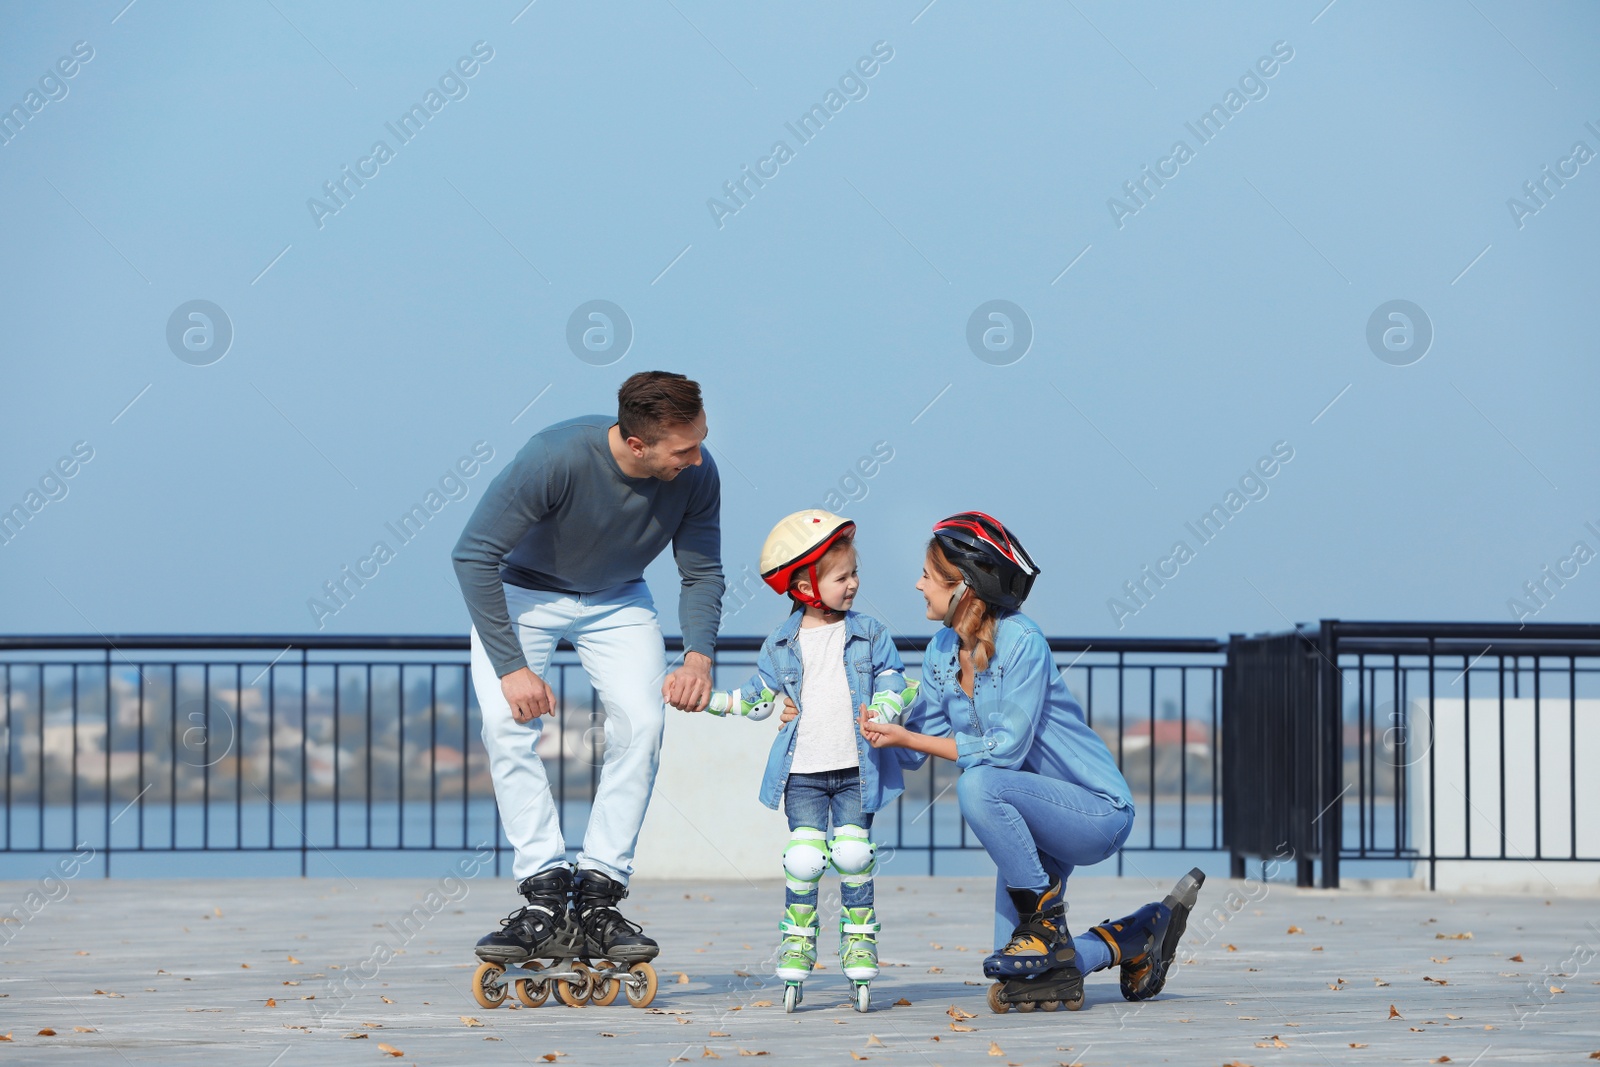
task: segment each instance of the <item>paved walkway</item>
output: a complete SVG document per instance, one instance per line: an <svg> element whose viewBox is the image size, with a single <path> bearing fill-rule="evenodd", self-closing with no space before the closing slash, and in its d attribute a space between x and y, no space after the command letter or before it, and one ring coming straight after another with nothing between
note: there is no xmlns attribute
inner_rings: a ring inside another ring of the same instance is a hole
<svg viewBox="0 0 1600 1067"><path fill-rule="evenodd" d="M514 904L509 880L315 880L102 881L84 877L68 883L0 883L0 908L25 916L0 925L0 1059L21 1063L300 1065L318 1063L655 1064L766 1055L768 1063L1211 1064L1580 1063L1600 1049L1599 928L1593 900L1322 892L1212 878L1200 901L1223 912L1192 924L1184 963L1161 998L1140 1007L1120 1000L1113 971L1092 976L1082 1013L991 1015L978 965L990 933L991 886L979 879L882 878L878 885L885 966L870 1014L853 1013L835 959L810 982L802 1012L786 1017L768 964L781 898L781 884L639 884L625 909L666 946L658 962L663 984L651 1011L621 1007L481 1009L470 996L471 944ZM1075 930L1158 895L1138 879L1082 878L1069 893Z"/></svg>

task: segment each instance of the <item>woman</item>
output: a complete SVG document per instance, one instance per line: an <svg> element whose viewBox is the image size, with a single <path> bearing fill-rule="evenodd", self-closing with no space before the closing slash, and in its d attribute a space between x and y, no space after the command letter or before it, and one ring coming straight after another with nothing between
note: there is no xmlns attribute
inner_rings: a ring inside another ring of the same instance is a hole
<svg viewBox="0 0 1600 1067"><path fill-rule="evenodd" d="M882 723L863 710L862 733L875 747L898 746L903 763L919 767L928 754L953 761L963 770L956 788L961 812L997 866L995 952L984 961L985 976L1002 979L988 993L993 1011L1082 1008L1084 974L1119 963L1123 996L1144 1001L1161 991L1204 875L1196 868L1183 878L1163 902L1149 904L1123 919L1104 922L1074 940L1065 927L1064 884L1075 867L1101 862L1122 847L1135 820L1130 791L1110 751L1090 727L1057 668L1039 626L1019 611L1039 571L1027 553L996 519L979 512L963 512L935 525L917 587L927 602L927 618L944 623L924 653L921 697L902 724Z"/></svg>

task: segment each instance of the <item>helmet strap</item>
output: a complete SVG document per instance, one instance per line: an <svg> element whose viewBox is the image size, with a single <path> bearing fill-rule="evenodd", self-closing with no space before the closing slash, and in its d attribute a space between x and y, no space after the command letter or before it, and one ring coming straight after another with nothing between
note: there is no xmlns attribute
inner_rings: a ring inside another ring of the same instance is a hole
<svg viewBox="0 0 1600 1067"><path fill-rule="evenodd" d="M970 585L963 579L958 589L953 592L944 616L943 625L948 627L953 626L953 621L960 606L966 595L970 590Z"/></svg>

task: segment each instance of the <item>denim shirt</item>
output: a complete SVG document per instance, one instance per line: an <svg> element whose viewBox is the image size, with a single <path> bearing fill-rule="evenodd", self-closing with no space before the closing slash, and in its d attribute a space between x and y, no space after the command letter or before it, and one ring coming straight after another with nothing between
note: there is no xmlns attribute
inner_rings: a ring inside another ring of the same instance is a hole
<svg viewBox="0 0 1600 1067"><path fill-rule="evenodd" d="M845 614L845 670L854 709L869 703L876 691L902 692L905 688L904 667L886 626L870 616L850 611ZM759 654L756 671L742 689L751 693L765 686L790 697L801 710L802 661L797 636L803 612L796 610L766 639ZM853 729L858 753L863 812L872 813L887 807L903 790L901 766L892 749L874 749L864 740L858 727ZM758 799L769 808L779 808L792 764L799 716L781 726L771 748Z"/></svg>
<svg viewBox="0 0 1600 1067"><path fill-rule="evenodd" d="M907 729L933 736L953 736L957 744L957 763L962 769L982 765L1027 771L1079 785L1106 798L1117 806L1132 809L1131 792L1106 743L1087 725L1083 712L1057 668L1047 642L1036 622L1014 611L996 619L995 652L987 669L975 673L972 698L959 686L959 637L951 627L940 628L926 648L919 697L903 722ZM926 755L898 748L906 767L920 767Z"/></svg>

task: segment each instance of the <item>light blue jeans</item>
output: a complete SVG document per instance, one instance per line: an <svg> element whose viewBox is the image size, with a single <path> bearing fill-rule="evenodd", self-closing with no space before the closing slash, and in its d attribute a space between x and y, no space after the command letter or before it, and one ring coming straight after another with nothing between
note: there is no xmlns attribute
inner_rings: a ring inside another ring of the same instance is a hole
<svg viewBox="0 0 1600 1067"><path fill-rule="evenodd" d="M1039 889L1059 878L1064 884L1075 868L1100 862L1117 852L1131 831L1135 813L1101 794L1071 783L1032 772L981 765L964 770L956 785L961 813L997 866L995 948L1005 946L1019 918L1005 888Z"/></svg>
<svg viewBox="0 0 1600 1067"><path fill-rule="evenodd" d="M572 643L606 712L604 761L577 865L626 883L658 768L665 718L661 689L666 671L664 642L652 598L643 580L588 594L568 594L504 585L510 617L531 671L544 678L557 643L564 638ZM487 753L502 825L514 850L513 875L518 881L565 862L566 847L548 777L535 748L549 717L517 724L475 628L471 636L471 672L482 715L482 737Z"/></svg>

